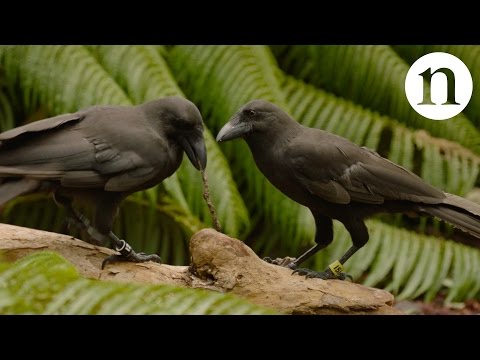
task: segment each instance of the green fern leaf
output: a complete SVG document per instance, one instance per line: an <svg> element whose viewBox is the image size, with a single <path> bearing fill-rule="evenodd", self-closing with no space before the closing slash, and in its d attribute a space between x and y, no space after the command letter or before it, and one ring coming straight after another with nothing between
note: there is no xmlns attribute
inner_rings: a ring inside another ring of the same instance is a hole
<svg viewBox="0 0 480 360"><path fill-rule="evenodd" d="M105 282L80 278L75 268L58 254L50 252L39 252L21 259L11 266L0 265L0 314L140 314L272 314L276 312L249 303L232 295L202 290L196 290L164 285L146 285Z"/></svg>
<svg viewBox="0 0 480 360"><path fill-rule="evenodd" d="M480 154L480 132L462 113L447 121L432 121L417 114L407 101L404 90L404 83L409 66L390 46L356 45L351 46L329 45L327 46L298 46L273 48L282 69L291 74L319 87L392 117L404 122L408 126L418 129L424 129L434 136L448 139L457 142Z"/></svg>

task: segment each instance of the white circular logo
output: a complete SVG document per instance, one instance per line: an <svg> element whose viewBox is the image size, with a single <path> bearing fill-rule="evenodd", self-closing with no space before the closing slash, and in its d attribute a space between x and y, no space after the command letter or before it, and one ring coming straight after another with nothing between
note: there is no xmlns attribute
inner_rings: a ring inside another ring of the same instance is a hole
<svg viewBox="0 0 480 360"><path fill-rule="evenodd" d="M416 112L425 117L434 120L445 120L453 117L461 112L468 104L472 95L473 87L473 83L471 75L465 64L458 58L450 54L442 52L434 52L423 56L413 63L408 72L405 81L405 93L410 104Z"/></svg>

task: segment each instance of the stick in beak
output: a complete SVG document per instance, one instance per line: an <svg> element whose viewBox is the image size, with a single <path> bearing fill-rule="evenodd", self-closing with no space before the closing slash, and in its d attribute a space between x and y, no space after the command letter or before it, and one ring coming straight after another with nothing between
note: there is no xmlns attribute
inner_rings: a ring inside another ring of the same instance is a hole
<svg viewBox="0 0 480 360"><path fill-rule="evenodd" d="M207 156L206 149L204 141L203 136L199 136L194 138L189 136L189 138L183 137L179 140L182 146L190 161L197 170L205 169L207 164Z"/></svg>

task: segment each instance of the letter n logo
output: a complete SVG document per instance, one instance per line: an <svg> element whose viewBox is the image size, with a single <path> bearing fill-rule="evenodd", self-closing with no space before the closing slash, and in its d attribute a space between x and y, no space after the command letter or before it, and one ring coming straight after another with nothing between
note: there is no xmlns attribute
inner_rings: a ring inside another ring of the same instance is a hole
<svg viewBox="0 0 480 360"><path fill-rule="evenodd" d="M408 101L414 110L419 114L427 118L434 120L445 120L453 117L459 114L468 104L472 95L473 87L473 82L470 72L464 63L459 59L451 54L440 52L435 52L424 55L413 63L408 72L405 81L405 93Z"/></svg>
<svg viewBox="0 0 480 360"><path fill-rule="evenodd" d="M447 100L442 105L450 104L461 105L455 101L455 75L451 69L447 68L442 68L435 70L437 71L432 72L431 67L418 75L423 76L423 100L417 105L435 105L431 98L431 82L433 75L438 73L442 73L446 76L447 80Z"/></svg>

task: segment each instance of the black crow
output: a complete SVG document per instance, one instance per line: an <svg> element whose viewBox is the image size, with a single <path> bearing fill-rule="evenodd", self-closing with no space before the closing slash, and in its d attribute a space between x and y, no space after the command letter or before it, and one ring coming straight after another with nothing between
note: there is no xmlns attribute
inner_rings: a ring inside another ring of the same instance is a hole
<svg viewBox="0 0 480 360"><path fill-rule="evenodd" d="M287 265L298 273L303 275L325 279L336 278L345 279L343 264L355 253L368 242L369 235L363 219L377 213L388 212L405 212L437 217L480 239L480 206L454 195L448 194L426 183L419 177L408 170L382 157L374 151L358 146L346 139L318 129L304 127L275 105L265 101L255 100L243 106L219 132L217 138L219 142L243 137L247 143L260 170L273 185L290 198L310 209L314 217L316 226L315 246L310 249ZM332 219L336 219L343 223L350 234L353 244L341 258L333 263L323 272L316 272L306 269L297 269L298 265L331 243L333 236Z"/></svg>
<svg viewBox="0 0 480 360"><path fill-rule="evenodd" d="M196 169L205 168L207 159L203 135L202 117L198 109L191 101L178 97L168 97L135 106L95 106L70 114L65 114L35 122L0 133L0 205L22 194L40 191L51 191L57 203L65 207L70 222L86 230L91 237L102 244L112 241L120 255L109 257L103 262L102 267L110 261L126 261L141 262L150 260L160 262L159 256L134 252L129 244L117 237L111 230L120 202L132 193L150 188L173 174L181 164L184 151ZM94 216L91 222L73 207L72 201L80 199L93 206Z"/></svg>

